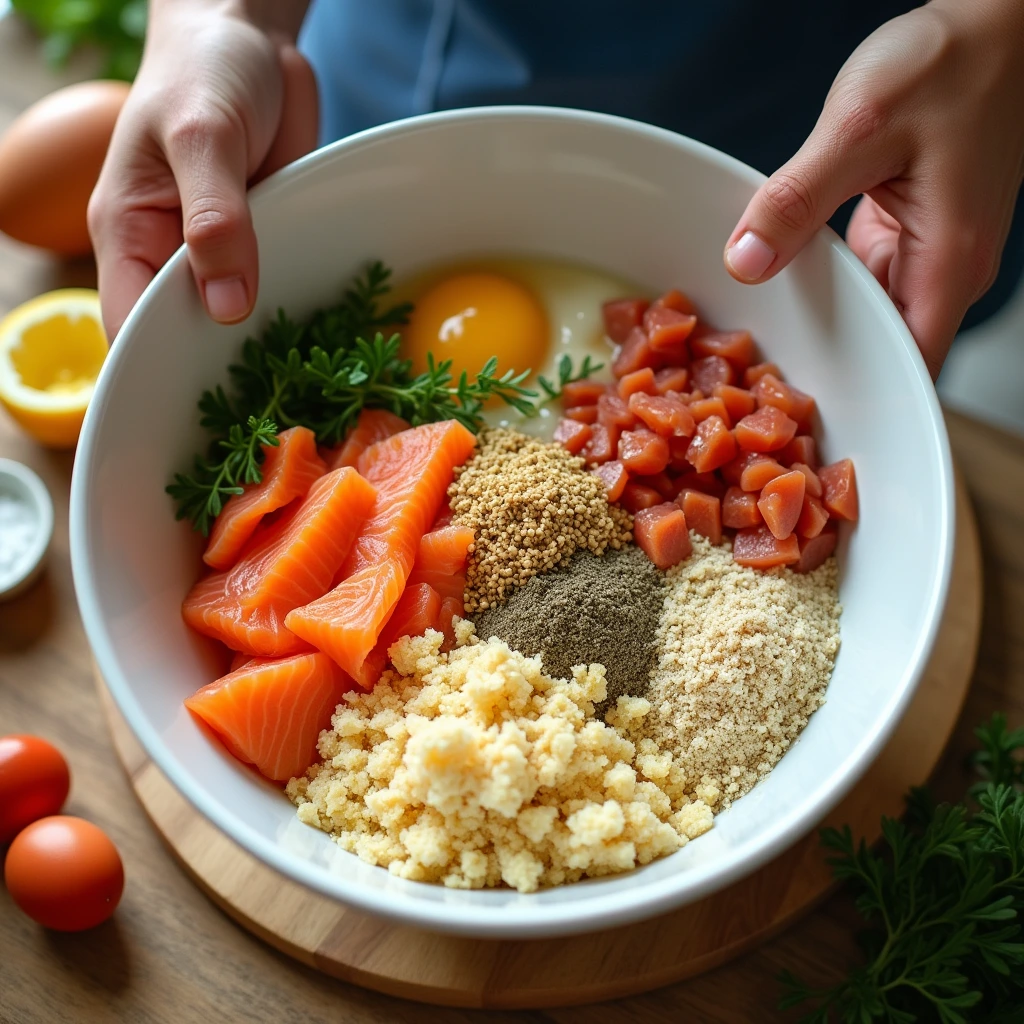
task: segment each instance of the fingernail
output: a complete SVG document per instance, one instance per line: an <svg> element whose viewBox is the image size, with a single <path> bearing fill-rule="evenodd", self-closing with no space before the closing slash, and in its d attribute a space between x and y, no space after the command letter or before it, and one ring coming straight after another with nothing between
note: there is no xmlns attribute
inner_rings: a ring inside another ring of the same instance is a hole
<svg viewBox="0 0 1024 1024"><path fill-rule="evenodd" d="M751 231L746 231L726 252L726 260L731 270L740 280L751 283L759 280L775 259L776 253L760 238Z"/></svg>
<svg viewBox="0 0 1024 1024"><path fill-rule="evenodd" d="M209 314L217 322L226 324L235 323L245 318L249 310L248 294L243 279L238 277L207 281L205 285L205 299Z"/></svg>

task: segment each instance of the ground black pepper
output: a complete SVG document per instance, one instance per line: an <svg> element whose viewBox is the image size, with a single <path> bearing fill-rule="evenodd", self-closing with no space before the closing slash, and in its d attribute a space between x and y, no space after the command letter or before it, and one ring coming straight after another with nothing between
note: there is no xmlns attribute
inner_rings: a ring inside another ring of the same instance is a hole
<svg viewBox="0 0 1024 1024"><path fill-rule="evenodd" d="M599 556L579 551L567 565L532 578L514 590L506 602L475 616L476 634L484 640L496 636L526 656L541 655L546 673L555 677L570 678L572 666L600 662L607 670L608 697L597 709L599 717L614 706L619 695L643 696L656 659L655 638L664 599L663 575L640 549L631 545Z"/></svg>

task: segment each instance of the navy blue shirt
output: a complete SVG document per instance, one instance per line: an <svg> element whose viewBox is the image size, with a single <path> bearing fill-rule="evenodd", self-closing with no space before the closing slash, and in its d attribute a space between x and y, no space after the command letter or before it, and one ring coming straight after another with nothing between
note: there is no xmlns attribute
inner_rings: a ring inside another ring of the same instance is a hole
<svg viewBox="0 0 1024 1024"><path fill-rule="evenodd" d="M788 0L783 4L754 0L548 0L313 0L299 44L313 66L320 86L322 143L372 126L429 111L481 105L521 103L573 107L626 116L685 134L733 155L768 175L795 153L813 127L837 71L860 42L884 22L919 5L908 0ZM974 323L995 311L1010 296L1024 266L1024 205L1020 202L998 282L968 317ZM854 204L848 202L831 224L842 233Z"/></svg>

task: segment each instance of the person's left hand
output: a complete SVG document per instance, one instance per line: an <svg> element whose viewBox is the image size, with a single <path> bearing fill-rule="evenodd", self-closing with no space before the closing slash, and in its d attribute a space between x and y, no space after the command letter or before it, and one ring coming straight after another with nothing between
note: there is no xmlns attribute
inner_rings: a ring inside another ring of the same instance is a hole
<svg viewBox="0 0 1024 1024"><path fill-rule="evenodd" d="M895 301L917 342L934 379L937 375L967 309L993 284L1024 175L1024 5L1018 0L935 0L885 24L860 45L838 74L813 132L798 153L765 183L748 205L726 245L725 264L732 276L745 283L761 283L782 270L845 200L863 193L846 232L849 244Z"/></svg>

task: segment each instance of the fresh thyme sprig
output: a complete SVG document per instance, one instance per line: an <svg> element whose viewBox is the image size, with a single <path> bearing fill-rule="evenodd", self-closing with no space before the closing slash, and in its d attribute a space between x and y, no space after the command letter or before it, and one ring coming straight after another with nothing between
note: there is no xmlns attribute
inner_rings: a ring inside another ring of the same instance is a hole
<svg viewBox="0 0 1024 1024"><path fill-rule="evenodd" d="M780 979L788 990L779 1007L784 1010L810 1000L818 1005L802 1019L806 1024L825 1024L834 1018L849 1024L879 1020L902 1024L935 1020L945 1024L1008 1024L1021 1021L1024 1004L1024 803L1024 730L1007 731L1005 716L997 715L976 730L982 748L971 759L985 779L972 790L977 806L935 804L924 789L910 792L905 821L883 820L883 848L877 853L854 841L849 828L823 830L821 842L835 854L830 860L836 878L848 883L856 894L856 906L869 926L859 937L866 961L837 986L813 990L788 971Z"/></svg>
<svg viewBox="0 0 1024 1024"><path fill-rule="evenodd" d="M178 502L178 518L189 518L205 536L209 529L210 521L220 513L224 503L231 495L243 493L241 484L259 482L261 478L259 463L263 445L278 446L277 425L271 420L249 416L244 430L241 425L234 423L228 426L228 437L215 443L227 453L219 464L197 457L193 475L177 473L166 491Z"/></svg>
<svg viewBox="0 0 1024 1024"><path fill-rule="evenodd" d="M381 306L389 290L390 269L375 261L355 280L337 305L314 313L306 322L295 322L281 310L258 340L250 338L243 345L240 362L229 367L231 387L204 392L200 400L201 425L213 435L207 455L196 459L192 474L178 473L167 489L176 502L178 518L189 519L204 536L230 496L241 492L243 483L260 482L263 445L276 444L277 430L302 425L314 431L321 444L335 444L343 437L364 407L385 408L415 425L454 418L473 431L479 430L485 405L495 397L526 416L536 415L538 392L524 386L532 370L498 372L498 359L490 357L476 375L453 375L451 360L437 362L429 355L427 370L414 376L411 362L400 357L400 337L393 330L407 321L411 305ZM566 383L584 378L601 368L587 357L576 372L568 355L559 360L557 386L540 377L545 402L557 398Z"/></svg>
<svg viewBox="0 0 1024 1024"><path fill-rule="evenodd" d="M593 363L589 355L585 356L578 371L574 372L573 362L568 354L563 354L559 360L558 367L558 381L556 386L549 381L543 376L538 376L538 383L545 396L544 402L558 400L566 384L577 382L588 378L594 373L602 369L604 364L598 363Z"/></svg>

